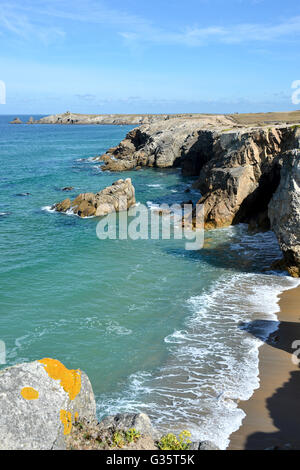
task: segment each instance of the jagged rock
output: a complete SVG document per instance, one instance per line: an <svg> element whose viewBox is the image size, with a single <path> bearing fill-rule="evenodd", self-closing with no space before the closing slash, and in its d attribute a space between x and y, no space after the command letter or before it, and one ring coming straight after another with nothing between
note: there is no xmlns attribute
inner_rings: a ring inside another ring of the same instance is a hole
<svg viewBox="0 0 300 470"><path fill-rule="evenodd" d="M32 116L28 119L27 124L34 124L34 118Z"/></svg>
<svg viewBox="0 0 300 470"><path fill-rule="evenodd" d="M206 116L202 115L195 119L172 119L163 121L153 122L150 124L144 125L129 132L126 137L119 145L108 150L104 155L95 158L95 160L104 162L103 169L113 171L122 171L144 166L164 168L181 165L185 174L199 174L200 167L210 158L213 139L213 132L206 129L214 125L214 130L220 130L226 126L233 125L231 118L223 116Z"/></svg>
<svg viewBox="0 0 300 470"><path fill-rule="evenodd" d="M270 202L268 210L272 228L277 237L284 256L284 262L280 267L285 267L293 277L300 277L300 150L294 150L284 154L281 159L282 165L280 183Z"/></svg>
<svg viewBox="0 0 300 470"><path fill-rule="evenodd" d="M130 178L125 180L119 179L110 186L95 194L93 193L85 193L79 194L71 203L71 199L66 199L60 203L54 204L53 208L60 212L65 212L70 209L81 217L98 216L103 216L115 211L117 212L127 210L136 203L135 196L135 190Z"/></svg>
<svg viewBox="0 0 300 470"><path fill-rule="evenodd" d="M267 210L268 204L279 182L280 178L276 160L281 153L288 148L293 148L299 146L300 129L293 127L281 126L277 128L267 129L240 130L233 132L225 133L215 137L211 159L201 168L199 180L194 186L198 188L202 194L199 204L204 204L204 216L206 228L214 228L242 222L249 222L259 214Z"/></svg>
<svg viewBox="0 0 300 470"><path fill-rule="evenodd" d="M96 406L93 391L89 380L85 373L79 370L70 370L66 368L58 361L51 359L41 359L43 360L24 364L20 364L0 371L0 449L11 450L41 450L66 449L66 437L70 432L75 421L80 419L90 421L95 420Z"/></svg>
<svg viewBox="0 0 300 470"><path fill-rule="evenodd" d="M74 187L70 186L66 187L64 187L60 190L65 191L70 191L74 189Z"/></svg>
<svg viewBox="0 0 300 470"><path fill-rule="evenodd" d="M22 120L21 122L20 118L17 117L13 119L10 123L13 124L22 124Z"/></svg>
<svg viewBox="0 0 300 470"><path fill-rule="evenodd" d="M55 210L59 212L65 212L70 209L71 205L71 200L68 198L62 201L63 202L58 203L54 206Z"/></svg>

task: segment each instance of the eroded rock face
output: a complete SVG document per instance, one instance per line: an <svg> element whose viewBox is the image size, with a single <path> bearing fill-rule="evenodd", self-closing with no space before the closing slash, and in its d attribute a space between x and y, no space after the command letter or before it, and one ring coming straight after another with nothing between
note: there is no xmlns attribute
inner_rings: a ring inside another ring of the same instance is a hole
<svg viewBox="0 0 300 470"><path fill-rule="evenodd" d="M282 155L281 160L282 167L280 183L269 204L268 212L272 228L276 235L283 253L285 265L291 275L295 277L300 277L300 150L293 150Z"/></svg>
<svg viewBox="0 0 300 470"><path fill-rule="evenodd" d="M199 189L203 196L198 203L204 205L205 228L213 228L225 226L241 222L249 222L266 211L269 202L279 182L279 177L276 171L276 158L284 151L289 148L298 147L300 133L298 128L284 126L271 129L259 129L231 131L215 135L211 157L201 170L199 179L194 186Z"/></svg>
<svg viewBox="0 0 300 470"><path fill-rule="evenodd" d="M115 182L110 186L95 194L93 193L84 193L80 194L72 201L68 198L61 202L51 207L59 212L65 212L69 210L81 217L102 216L106 215L115 211L117 212L127 210L136 203L135 196L135 189L130 178L124 180L120 179Z"/></svg>
<svg viewBox="0 0 300 470"><path fill-rule="evenodd" d="M184 174L199 174L201 166L207 162L210 156L210 151L212 147L214 133L225 127L231 127L234 125L231 118L223 116L202 116L201 118L195 119L172 119L165 121L154 122L148 125L144 125L129 132L124 140L116 147L110 149L103 155L94 159L104 162L103 170L118 171L124 171L143 166L164 168L182 165Z"/></svg>
<svg viewBox="0 0 300 470"><path fill-rule="evenodd" d="M59 361L52 359L42 359L42 360L24 364L20 364L0 371L0 449L13 450L37 450L66 449L66 437L71 431L74 421L81 419L91 421L95 419L96 407L93 391L89 380L85 373L79 370L70 370L64 367Z"/></svg>

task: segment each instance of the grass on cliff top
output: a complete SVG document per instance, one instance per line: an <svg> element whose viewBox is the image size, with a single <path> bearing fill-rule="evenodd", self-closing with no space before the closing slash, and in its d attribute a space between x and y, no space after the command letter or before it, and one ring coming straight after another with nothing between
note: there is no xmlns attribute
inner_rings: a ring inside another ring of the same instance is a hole
<svg viewBox="0 0 300 470"><path fill-rule="evenodd" d="M229 116L238 124L243 125L263 125L269 123L296 123L300 123L300 110L296 110L298 111L284 112L257 113L241 114L233 114Z"/></svg>

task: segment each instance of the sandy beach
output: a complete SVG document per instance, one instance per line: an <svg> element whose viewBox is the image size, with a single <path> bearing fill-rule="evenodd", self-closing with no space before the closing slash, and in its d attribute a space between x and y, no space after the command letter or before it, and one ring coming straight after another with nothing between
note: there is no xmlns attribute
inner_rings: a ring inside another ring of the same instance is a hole
<svg viewBox="0 0 300 470"><path fill-rule="evenodd" d="M292 290L286 291L281 295L279 304L280 308L278 315L280 322L278 330L271 337L260 349L259 355L260 363L260 388L256 390L249 401L240 403L240 407L245 411L246 416L240 429L231 435L229 450L257 449L282 448L300 449L300 367L292 362L292 353L300 349L300 287ZM299 340L299 345L297 349L292 349L292 344L295 340Z"/></svg>

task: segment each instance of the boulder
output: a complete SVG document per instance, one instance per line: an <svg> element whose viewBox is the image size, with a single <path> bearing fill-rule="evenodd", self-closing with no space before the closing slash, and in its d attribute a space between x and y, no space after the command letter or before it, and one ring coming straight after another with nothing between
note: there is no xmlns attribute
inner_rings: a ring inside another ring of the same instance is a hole
<svg viewBox="0 0 300 470"><path fill-rule="evenodd" d="M84 420L91 421L95 420L96 409L95 400L91 384L86 374L80 370L70 370L57 360L46 358L41 360L17 365L0 371L0 449L13 450L37 450L66 449L66 437L71 431L73 424L78 420Z"/></svg>
<svg viewBox="0 0 300 470"><path fill-rule="evenodd" d="M281 266L286 268L293 277L300 277L300 150L293 150L282 155L281 162L282 163L280 183L269 204L268 211L269 217L271 222L271 226L276 235L284 257L284 262Z"/></svg>
<svg viewBox="0 0 300 470"><path fill-rule="evenodd" d="M119 414L105 417L99 424L99 429L101 430L110 429L126 431L133 428L137 431L144 435L151 436L154 440L159 438L160 436L158 432L152 426L151 420L147 414L143 413L133 414L135 413L122 413L124 414Z"/></svg>
<svg viewBox="0 0 300 470"><path fill-rule="evenodd" d="M73 212L81 217L98 216L103 216L113 212L125 211L127 210L136 203L135 196L135 190L129 177L125 180L119 179L110 186L96 193L85 193L79 194L72 202L70 199L66 199L60 203L55 204L53 207L59 212L65 212L71 208Z"/></svg>

